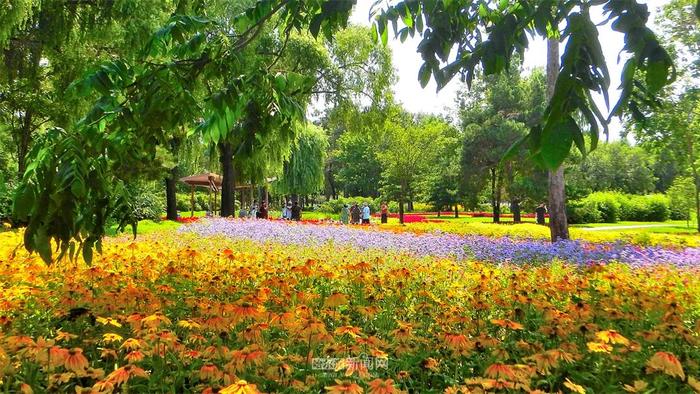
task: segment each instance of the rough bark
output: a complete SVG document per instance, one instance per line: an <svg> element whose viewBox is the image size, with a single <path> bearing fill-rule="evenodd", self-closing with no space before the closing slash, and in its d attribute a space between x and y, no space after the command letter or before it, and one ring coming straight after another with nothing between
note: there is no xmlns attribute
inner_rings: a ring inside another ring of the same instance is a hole
<svg viewBox="0 0 700 394"><path fill-rule="evenodd" d="M558 169L549 171L549 186L548 197L550 221L550 232L552 243L558 240L569 239L568 225L567 221L566 212L564 171L562 165ZM547 43L547 92L550 99L553 95L556 81L559 71L559 42L555 39L549 39Z"/></svg>
<svg viewBox="0 0 700 394"><path fill-rule="evenodd" d="M168 177L165 178L166 196L166 219L169 220L176 221L178 216L177 207L176 187L177 177L177 169L173 168L170 172Z"/></svg>
<svg viewBox="0 0 700 394"><path fill-rule="evenodd" d="M222 177L223 175L221 191L221 217L233 217L235 214L235 198L234 194L235 186L235 177L233 161L233 148L231 144L227 142L219 144L220 160L222 167Z"/></svg>
<svg viewBox="0 0 700 394"><path fill-rule="evenodd" d="M33 121L33 114L31 111L27 111L27 112L24 116L20 132L20 136L17 147L18 161L18 178L20 181L23 177L27 165L26 160L26 156L29 150L30 141L33 130L32 119Z"/></svg>
<svg viewBox="0 0 700 394"><path fill-rule="evenodd" d="M499 172L495 169L491 169L491 201L493 217L493 223L500 223L500 210L501 190L499 178Z"/></svg>

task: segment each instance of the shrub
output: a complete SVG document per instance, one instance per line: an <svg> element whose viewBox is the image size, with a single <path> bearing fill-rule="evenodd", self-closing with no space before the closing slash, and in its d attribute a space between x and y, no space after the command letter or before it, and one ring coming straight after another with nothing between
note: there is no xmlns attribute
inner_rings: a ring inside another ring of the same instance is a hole
<svg viewBox="0 0 700 394"><path fill-rule="evenodd" d="M356 202L361 206L365 202L369 205L372 212L377 212L380 206L382 199L379 198L375 200L370 197L339 197L334 200L329 200L322 203L316 208L316 211L326 213L334 213L336 214L340 212L344 204L347 204L349 206ZM391 203L389 207L391 211Z"/></svg>
<svg viewBox="0 0 700 394"><path fill-rule="evenodd" d="M669 198L661 194L645 195L632 195L613 192L595 192L582 199L569 202L568 214L570 223L598 223L602 222L613 223L620 220L625 221L667 221L670 215Z"/></svg>
<svg viewBox="0 0 700 394"><path fill-rule="evenodd" d="M591 194L584 199L586 201L597 209L600 214L600 220L605 223L614 223L618 221L620 212L619 194L610 192L597 192Z"/></svg>
<svg viewBox="0 0 700 394"><path fill-rule="evenodd" d="M5 221L10 219L12 215L12 205L14 190L14 184L5 182L0 175L0 221Z"/></svg>
<svg viewBox="0 0 700 394"><path fill-rule="evenodd" d="M694 198L695 188L692 179L689 177L677 177L667 191L667 196L669 197L670 213L671 220L690 220L690 213L693 208L695 203Z"/></svg>
<svg viewBox="0 0 700 394"><path fill-rule="evenodd" d="M594 202L584 199L582 200L575 200L570 202L567 206L567 214L568 220L571 224L594 223L598 223L602 221L602 216L598 208Z"/></svg>
<svg viewBox="0 0 700 394"><path fill-rule="evenodd" d="M668 197L660 194L652 194L654 195L639 196L644 199L645 208L643 214L643 218L638 220L647 221L665 221L669 219L670 215L670 205Z"/></svg>
<svg viewBox="0 0 700 394"><path fill-rule="evenodd" d="M129 222L136 222L147 219L155 221L159 221L165 209L164 194L159 190L142 183L134 183L126 186L126 199L114 215L119 218L124 218Z"/></svg>

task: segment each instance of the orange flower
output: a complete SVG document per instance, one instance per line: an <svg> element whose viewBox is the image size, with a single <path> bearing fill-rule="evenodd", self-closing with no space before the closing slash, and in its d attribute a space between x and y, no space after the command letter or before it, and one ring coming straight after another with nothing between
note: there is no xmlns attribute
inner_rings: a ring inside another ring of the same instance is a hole
<svg viewBox="0 0 700 394"><path fill-rule="evenodd" d="M51 368L59 366L64 365L65 361L69 354L69 350L61 348L57 346L53 346L48 350L49 360L49 365Z"/></svg>
<svg viewBox="0 0 700 394"><path fill-rule="evenodd" d="M524 328L525 327L521 324L507 319L493 319L495 320L491 320L491 323L501 327L508 328L514 330L523 330Z"/></svg>
<svg viewBox="0 0 700 394"><path fill-rule="evenodd" d="M85 370L88 366L88 361L86 357L82 353L82 349L78 348L73 349L69 350L64 362L64 366L67 370L75 372L81 372Z"/></svg>
<svg viewBox="0 0 700 394"><path fill-rule="evenodd" d="M113 383L109 381L101 381L94 384L91 391L89 392L92 394L96 394L111 393L114 391L115 387Z"/></svg>
<svg viewBox="0 0 700 394"><path fill-rule="evenodd" d="M341 293L337 292L335 293L334 293L325 300L324 305L324 306L332 308L335 307L347 304L348 300L346 296Z"/></svg>
<svg viewBox="0 0 700 394"><path fill-rule="evenodd" d="M236 320L239 321L247 318L256 319L260 317L262 313L262 309L256 306L249 302L243 302L239 305L236 305L233 309L233 315Z"/></svg>
<svg viewBox="0 0 700 394"><path fill-rule="evenodd" d="M137 350L128 353L124 358L128 363L135 363L143 360L144 359L144 355L141 351Z"/></svg>
<svg viewBox="0 0 700 394"><path fill-rule="evenodd" d="M353 338L355 338L359 336L361 332L360 328L351 326L344 326L337 328L334 332L335 334L340 335L346 334Z"/></svg>
<svg viewBox="0 0 700 394"><path fill-rule="evenodd" d="M674 354L666 352L656 352L646 364L650 372L659 371L674 377L678 377L681 379L685 379L685 374L682 366L680 362Z"/></svg>
<svg viewBox="0 0 700 394"><path fill-rule="evenodd" d="M514 380L516 377L515 373L510 365L500 363L496 363L489 366L485 371L485 376L496 379L507 379Z"/></svg>
<svg viewBox="0 0 700 394"><path fill-rule="evenodd" d="M336 380L336 385L332 386L326 386L325 389L329 394L362 394L364 391L362 387L353 382Z"/></svg>
<svg viewBox="0 0 700 394"><path fill-rule="evenodd" d="M369 387L368 394L392 394L397 393L400 391L393 386L394 381L392 379L382 380L378 378L368 383Z"/></svg>
<svg viewBox="0 0 700 394"><path fill-rule="evenodd" d="M444 339L448 348L455 352L463 355L469 352L473 349L475 345L463 334L457 334L447 333L444 335Z"/></svg>
<svg viewBox="0 0 700 394"><path fill-rule="evenodd" d="M439 368L439 362L435 359L431 357L430 357L426 359L421 363L422 367L433 371L437 371Z"/></svg>
<svg viewBox="0 0 700 394"><path fill-rule="evenodd" d="M142 369L132 365L127 365L117 369L108 375L105 380L111 383L116 387L117 387L126 382L133 377L141 377L148 378L148 373Z"/></svg>
<svg viewBox="0 0 700 394"><path fill-rule="evenodd" d="M32 388L29 384L25 383L22 383L20 386L20 392L23 394L33 394L34 392Z"/></svg>
<svg viewBox="0 0 700 394"><path fill-rule="evenodd" d="M219 380L222 378L222 374L216 365L209 363L203 365L200 369L199 378L204 381L209 380L214 382Z"/></svg>
<svg viewBox="0 0 700 394"><path fill-rule="evenodd" d="M120 349L125 349L129 351L136 350L140 349L142 346L141 342L139 340L132 338L128 338L128 339L124 341L120 347Z"/></svg>

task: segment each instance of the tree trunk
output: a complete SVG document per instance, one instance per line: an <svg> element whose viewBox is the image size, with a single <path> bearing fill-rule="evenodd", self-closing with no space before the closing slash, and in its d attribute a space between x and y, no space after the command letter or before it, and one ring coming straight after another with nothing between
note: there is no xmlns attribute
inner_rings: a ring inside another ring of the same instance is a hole
<svg viewBox="0 0 700 394"><path fill-rule="evenodd" d="M693 174L694 181L695 187L695 207L696 213L697 229L700 233L700 175L696 166L693 163L691 166ZM689 220L690 220L690 213L689 216Z"/></svg>
<svg viewBox="0 0 700 394"><path fill-rule="evenodd" d="M17 146L18 160L18 178L20 181L23 177L27 165L26 160L26 156L28 152L31 137L32 129L32 123L33 115L31 111L27 111L23 118L23 123L22 123L20 139Z"/></svg>
<svg viewBox="0 0 700 394"><path fill-rule="evenodd" d="M519 203L519 200L515 199L516 200L511 201L511 208L513 215L513 219L514 223L521 223L521 211Z"/></svg>
<svg viewBox="0 0 700 394"><path fill-rule="evenodd" d="M404 224L404 205L403 198L402 198L400 199L399 200L399 220L400 224Z"/></svg>
<svg viewBox="0 0 700 394"><path fill-rule="evenodd" d="M493 219L493 223L500 223L500 184L498 178L498 173L497 169L493 168L491 170L491 200Z"/></svg>
<svg viewBox="0 0 700 394"><path fill-rule="evenodd" d="M176 189L177 175L177 169L176 167L170 170L169 176L165 178L166 196L166 219L169 220L176 221L178 216L177 205Z"/></svg>
<svg viewBox="0 0 700 394"><path fill-rule="evenodd" d="M550 226L550 232L552 243L558 240L569 239L569 236L566 212L564 171L561 165L557 170L549 170L549 188L548 195ZM550 101L553 95L556 81L559 71L559 42L555 39L549 39L547 43L547 91Z"/></svg>
<svg viewBox="0 0 700 394"><path fill-rule="evenodd" d="M234 193L235 189L235 176L233 162L233 148L230 142L223 143L219 143L220 157L223 175L221 191L221 217L235 217L235 197Z"/></svg>
<svg viewBox="0 0 700 394"><path fill-rule="evenodd" d="M413 212L414 210L413 203L413 199L411 198L408 202L408 207L407 207L409 212Z"/></svg>
<svg viewBox="0 0 700 394"><path fill-rule="evenodd" d="M458 204L454 204L454 216L455 218L459 218Z"/></svg>

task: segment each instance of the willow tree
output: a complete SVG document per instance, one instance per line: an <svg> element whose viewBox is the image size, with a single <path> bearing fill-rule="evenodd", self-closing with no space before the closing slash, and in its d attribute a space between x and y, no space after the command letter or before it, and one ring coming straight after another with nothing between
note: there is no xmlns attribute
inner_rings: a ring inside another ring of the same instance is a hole
<svg viewBox="0 0 700 394"><path fill-rule="evenodd" d="M318 192L323 187L324 175L324 161L328 147L328 140L325 131L319 127L309 123L302 127L296 138L288 160L285 161L281 176L273 186L276 193L291 195L294 201L298 200L298 195L308 195Z"/></svg>

